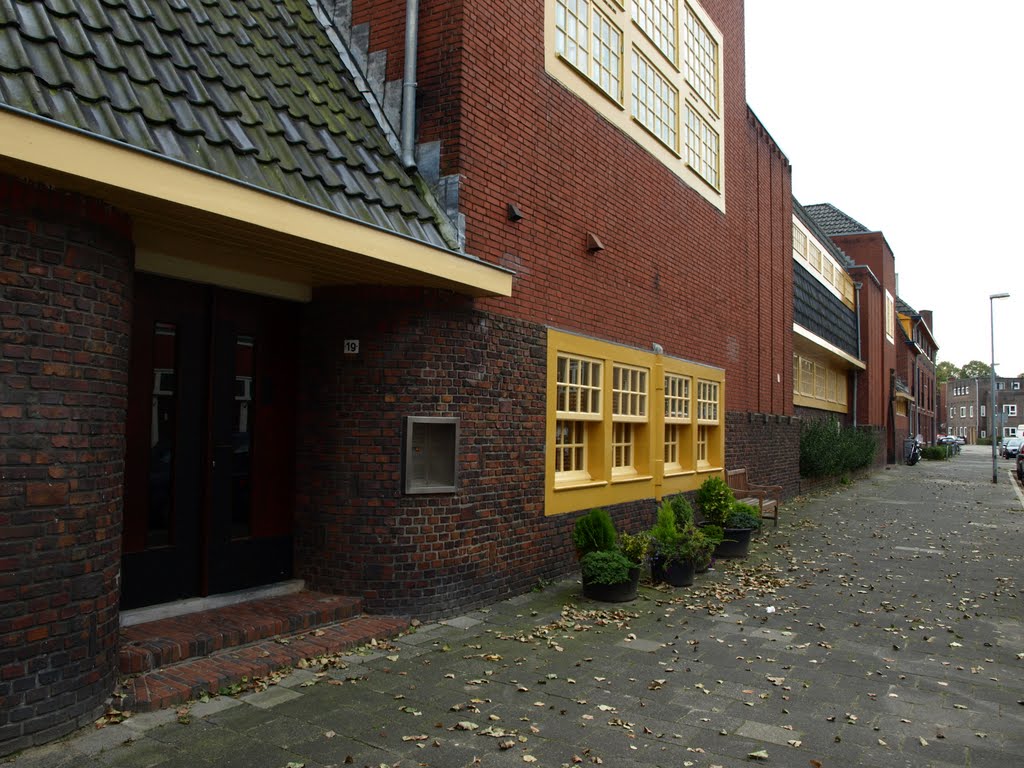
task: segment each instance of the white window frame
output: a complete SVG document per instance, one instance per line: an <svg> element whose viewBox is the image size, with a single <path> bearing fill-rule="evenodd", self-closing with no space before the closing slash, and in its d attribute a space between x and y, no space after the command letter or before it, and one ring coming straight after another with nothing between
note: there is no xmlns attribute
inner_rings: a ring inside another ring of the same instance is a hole
<svg viewBox="0 0 1024 768"><path fill-rule="evenodd" d="M556 370L555 480L557 484L571 484L592 480L589 468L589 456L590 444L593 440L591 424L599 424L603 419L602 407L604 362L582 355L565 353L557 355ZM565 455L572 456L568 469L563 468ZM564 435L572 440L559 441ZM563 359L565 376L563 379ZM584 369L588 374L582 376Z"/></svg>
<svg viewBox="0 0 1024 768"><path fill-rule="evenodd" d="M1009 416L1017 416L1017 404L1013 403L1009 404L1003 404L1003 414Z"/></svg>
<svg viewBox="0 0 1024 768"><path fill-rule="evenodd" d="M884 327L886 340L890 343L894 343L895 339L895 308L893 295L887 290L885 292L885 306Z"/></svg>

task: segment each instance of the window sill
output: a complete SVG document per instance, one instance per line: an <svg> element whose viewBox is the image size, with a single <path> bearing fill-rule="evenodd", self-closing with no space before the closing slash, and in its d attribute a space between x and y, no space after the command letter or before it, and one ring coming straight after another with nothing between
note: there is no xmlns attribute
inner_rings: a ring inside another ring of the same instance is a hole
<svg viewBox="0 0 1024 768"><path fill-rule="evenodd" d="M700 474L715 473L720 472L724 469L721 467L714 467L709 465L707 466L701 466L697 468L696 473Z"/></svg>
<svg viewBox="0 0 1024 768"><path fill-rule="evenodd" d="M627 475L629 476L613 477L612 480L612 484L623 484L633 482L644 482L652 480L654 476L646 475Z"/></svg>
<svg viewBox="0 0 1024 768"><path fill-rule="evenodd" d="M688 476L696 474L696 470L691 469L689 470L677 469L679 470L667 470L664 476L667 478Z"/></svg>
<svg viewBox="0 0 1024 768"><path fill-rule="evenodd" d="M590 488L602 487L608 485L608 482L603 480L598 480L596 481L586 481L558 484L555 485L553 490L557 493L563 491L569 491Z"/></svg>

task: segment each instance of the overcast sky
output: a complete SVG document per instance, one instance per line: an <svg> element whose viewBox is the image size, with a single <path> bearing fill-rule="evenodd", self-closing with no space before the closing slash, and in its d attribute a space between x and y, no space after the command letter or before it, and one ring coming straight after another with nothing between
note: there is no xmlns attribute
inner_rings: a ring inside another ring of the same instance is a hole
<svg viewBox="0 0 1024 768"><path fill-rule="evenodd" d="M1024 95L1021 91L1024 3L1016 0L983 0L975 5L931 0L746 0L747 101L792 163L794 196L802 204L829 202L872 230L882 230L895 255L899 296L916 309L933 309L938 358L962 365L973 359L990 362L990 294L1009 291L1011 298L995 301L995 354L999 376L1024 374L1024 249L1018 229L1024 206Z"/></svg>

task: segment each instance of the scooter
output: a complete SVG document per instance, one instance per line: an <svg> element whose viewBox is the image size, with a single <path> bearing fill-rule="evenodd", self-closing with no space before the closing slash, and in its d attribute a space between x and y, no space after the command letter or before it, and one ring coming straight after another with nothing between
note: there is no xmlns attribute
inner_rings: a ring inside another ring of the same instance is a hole
<svg viewBox="0 0 1024 768"><path fill-rule="evenodd" d="M909 446L912 442L912 446L906 456L906 461L907 465L912 466L919 462L921 455L921 446L919 440L910 437L906 442Z"/></svg>

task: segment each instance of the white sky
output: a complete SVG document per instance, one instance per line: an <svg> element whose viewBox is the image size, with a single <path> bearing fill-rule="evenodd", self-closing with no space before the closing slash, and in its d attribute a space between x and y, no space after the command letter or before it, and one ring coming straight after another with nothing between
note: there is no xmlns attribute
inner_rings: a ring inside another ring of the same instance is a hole
<svg viewBox="0 0 1024 768"><path fill-rule="evenodd" d="M746 41L747 101L792 163L794 196L802 204L829 202L869 228L883 232L895 255L900 297L916 309L933 309L938 358L961 366L972 359L991 362L990 294L1008 291L1012 297L994 302L997 374L1009 377L1024 373L1024 343L1014 331L1014 318L1024 318L1024 250L1017 229L1024 205L1024 102L1020 85L1024 72L1024 1L985 0L973 6L939 0L746 0Z"/></svg>

